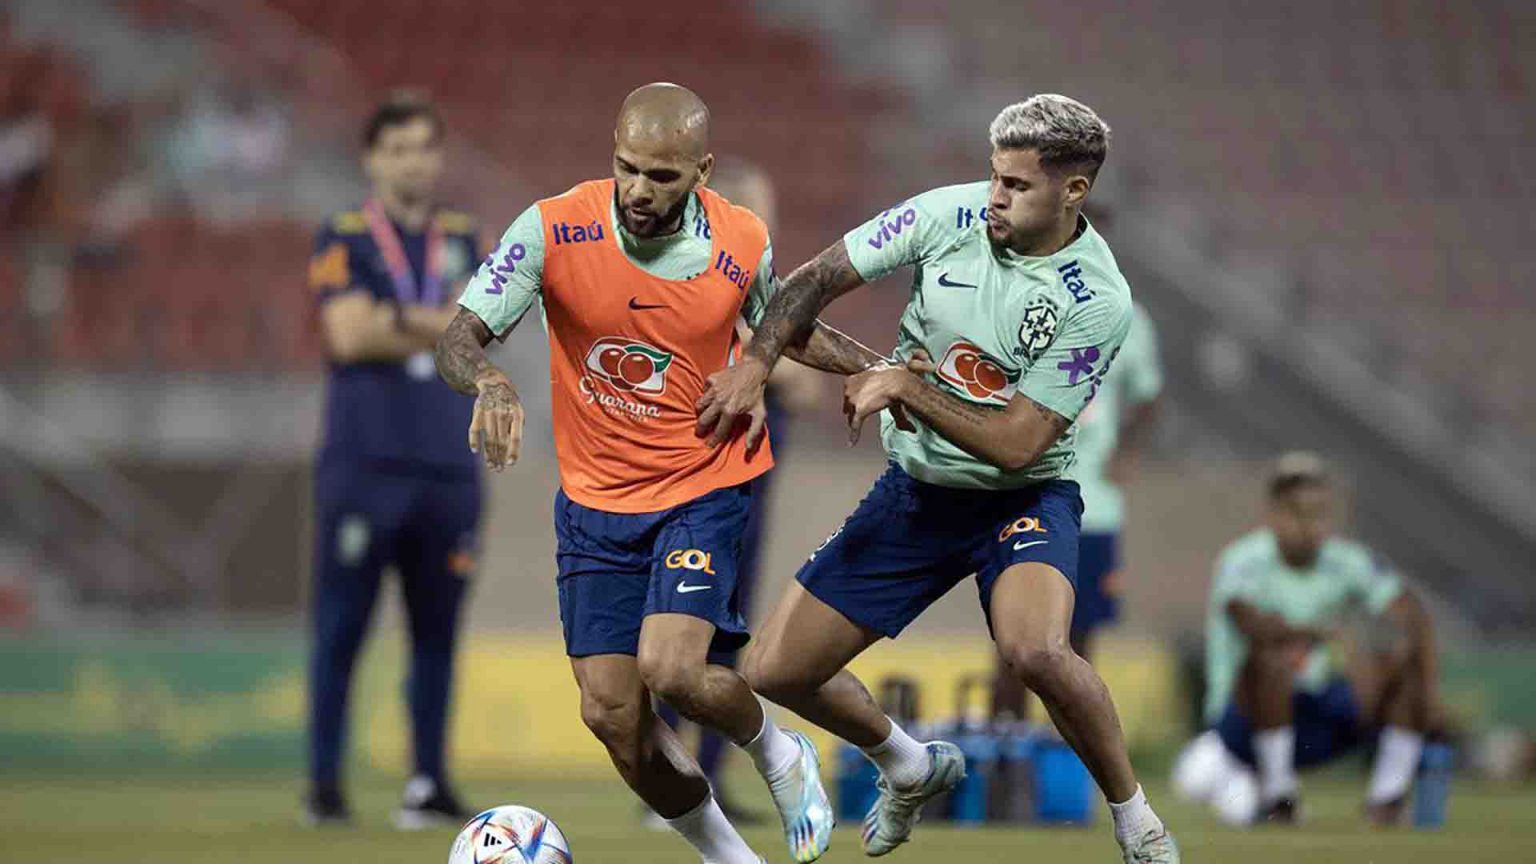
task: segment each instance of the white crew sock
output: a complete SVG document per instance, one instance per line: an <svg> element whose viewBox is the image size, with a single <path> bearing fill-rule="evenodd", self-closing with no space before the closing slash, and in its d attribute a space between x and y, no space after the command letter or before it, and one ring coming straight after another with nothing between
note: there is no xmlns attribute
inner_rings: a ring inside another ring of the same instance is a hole
<svg viewBox="0 0 1536 864"><path fill-rule="evenodd" d="M1164 826L1149 804L1142 788L1138 785L1136 792L1129 800L1119 803L1109 802L1117 842L1123 847L1130 843L1140 840L1150 833L1160 833Z"/></svg>
<svg viewBox="0 0 1536 864"><path fill-rule="evenodd" d="M696 808L676 818L665 820L668 825L692 845L701 855L705 864L760 864L762 859L748 846L724 815L712 794Z"/></svg>
<svg viewBox="0 0 1536 864"><path fill-rule="evenodd" d="M741 747L751 758L760 773L770 784L788 774L801 755L799 743L776 725L764 709L763 724L757 736Z"/></svg>
<svg viewBox="0 0 1536 864"><path fill-rule="evenodd" d="M1400 727L1388 726L1381 732L1366 801L1375 804L1385 803L1401 797L1408 791L1419 763L1424 741L1420 733Z"/></svg>
<svg viewBox="0 0 1536 864"><path fill-rule="evenodd" d="M917 786L926 780L932 768L932 759L925 744L914 739L905 732L894 720L890 720L891 732L884 742L869 748L861 748L863 752L879 769L882 775L893 788L905 789Z"/></svg>
<svg viewBox="0 0 1536 864"><path fill-rule="evenodd" d="M1291 726L1260 731L1253 736L1259 771L1261 802L1271 803L1281 798L1295 796L1299 785L1295 769L1294 753L1295 749L1295 729Z"/></svg>

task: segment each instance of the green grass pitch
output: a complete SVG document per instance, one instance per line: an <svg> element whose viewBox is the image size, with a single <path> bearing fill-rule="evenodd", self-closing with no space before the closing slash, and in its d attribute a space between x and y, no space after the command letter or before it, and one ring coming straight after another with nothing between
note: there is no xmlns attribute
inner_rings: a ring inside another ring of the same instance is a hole
<svg viewBox="0 0 1536 864"><path fill-rule="evenodd" d="M366 775L352 784L352 803L359 821L355 828L317 831L297 827L298 781L288 777L188 776L73 778L0 771L0 862L51 864L168 864L222 862L241 864L371 863L443 864L453 831L402 834L389 830L387 818L400 788L397 780ZM1357 816L1361 781L1326 777L1306 781L1310 824L1295 830L1236 831L1222 827L1202 811L1173 803L1161 785L1148 790L1180 840L1189 864L1507 864L1536 861L1536 791L1500 789L1463 783L1453 792L1450 826L1442 832L1376 831L1364 827ZM473 804L523 802L555 817L572 842L577 864L641 864L697 861L678 838L641 828L633 801L616 781L511 779L506 784L466 783L462 791ZM913 842L886 859L892 862L1006 862L1010 864L1109 864L1121 860L1105 823L1092 828L1053 830L954 829L921 825ZM842 827L823 862L861 862L855 828ZM789 860L778 832L760 828L747 831L748 840L773 863ZM752 805L767 806L750 786L736 787L753 793Z"/></svg>

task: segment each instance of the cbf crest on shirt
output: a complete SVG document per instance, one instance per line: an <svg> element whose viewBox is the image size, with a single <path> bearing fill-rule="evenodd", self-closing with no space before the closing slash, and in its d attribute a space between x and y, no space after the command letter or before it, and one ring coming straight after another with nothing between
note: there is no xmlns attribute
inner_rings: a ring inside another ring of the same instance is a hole
<svg viewBox="0 0 1536 864"><path fill-rule="evenodd" d="M1020 394L1072 421L1094 396L1125 338L1132 316L1131 293L1109 248L1085 218L1077 239L1052 256L1028 257L995 248L986 234L987 181L935 189L895 206L844 236L850 260L866 281L876 279L903 265L915 266L909 302L901 318L897 354L904 359L921 347L937 364L933 379L940 387L968 401L1000 409ZM1073 433L1070 429L1041 459L1019 471L1005 471L973 457L923 425L914 433L903 432L883 413L882 440L891 457L912 477L941 485L982 488L1014 488L1065 475L1073 459Z"/></svg>

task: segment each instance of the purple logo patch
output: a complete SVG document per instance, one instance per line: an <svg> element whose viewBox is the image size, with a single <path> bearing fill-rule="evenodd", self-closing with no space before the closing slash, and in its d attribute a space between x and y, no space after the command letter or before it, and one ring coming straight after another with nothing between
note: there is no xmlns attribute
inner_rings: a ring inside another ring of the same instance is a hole
<svg viewBox="0 0 1536 864"><path fill-rule="evenodd" d="M1091 346L1085 349L1079 348L1071 349L1071 358L1058 363L1057 368L1069 374L1068 386L1075 386L1082 378L1094 376L1094 365L1100 359L1101 355L1099 348Z"/></svg>
<svg viewBox="0 0 1536 864"><path fill-rule="evenodd" d="M516 271L516 262L521 261L526 255L526 250L523 244L515 243L507 248L498 265L494 255L488 257L484 265L489 270L492 284L486 287L485 293L495 295L503 294L510 277Z"/></svg>

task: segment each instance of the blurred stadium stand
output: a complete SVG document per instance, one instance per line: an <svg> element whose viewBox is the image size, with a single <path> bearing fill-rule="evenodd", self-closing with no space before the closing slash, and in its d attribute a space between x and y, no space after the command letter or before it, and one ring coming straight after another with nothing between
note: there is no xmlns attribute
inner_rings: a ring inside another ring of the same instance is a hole
<svg viewBox="0 0 1536 864"><path fill-rule="evenodd" d="M1171 2L994 3L843 0L547 4L482 0L10 0L0 5L0 471L13 517L0 518L0 545L22 549L26 579L59 573L72 601L162 609L291 611L301 594L305 446L313 437L320 350L302 274L311 231L326 211L358 201L356 123L380 92L403 83L424 86L442 103L450 130L450 198L479 214L489 236L533 199L605 171L614 107L632 85L663 78L694 85L714 109L717 153L745 155L775 175L786 220L774 239L785 272L877 209L926 187L975 178L983 168L985 124L1001 105L1037 91L1065 91L1097 107L1116 128L1116 147L1100 191L1109 237L1162 329L1173 383L1172 403L1141 510L1189 529L1146 533L1147 578L1184 611L1143 624L1175 631L1199 619L1204 565L1232 521L1221 500L1180 494L1190 472L1210 468L1248 501L1247 462L1300 443L1332 452L1355 484L1354 526L1488 634L1536 626L1536 489L1533 286L1536 185L1520 159L1536 151L1536 7L1516 2L1363 4ZM831 317L884 346L903 295L896 285L846 302Z"/></svg>

